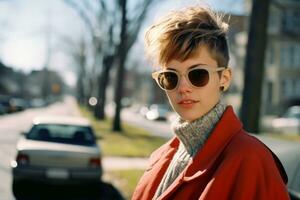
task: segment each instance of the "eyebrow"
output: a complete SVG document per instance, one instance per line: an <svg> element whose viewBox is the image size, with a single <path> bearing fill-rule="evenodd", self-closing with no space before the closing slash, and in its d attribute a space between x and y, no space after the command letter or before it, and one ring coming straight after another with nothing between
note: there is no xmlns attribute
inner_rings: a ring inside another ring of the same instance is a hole
<svg viewBox="0 0 300 200"><path fill-rule="evenodd" d="M196 63L198 64L195 64L191 66L188 67L188 70L191 69L195 68L199 66L207 66L207 64L200 63ZM177 70L171 67L168 67L165 69L170 70L177 71Z"/></svg>

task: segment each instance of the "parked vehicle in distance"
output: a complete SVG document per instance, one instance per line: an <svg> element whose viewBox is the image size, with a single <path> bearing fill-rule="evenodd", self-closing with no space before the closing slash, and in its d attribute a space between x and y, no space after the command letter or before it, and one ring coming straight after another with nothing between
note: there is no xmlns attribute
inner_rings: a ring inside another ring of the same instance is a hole
<svg viewBox="0 0 300 200"><path fill-rule="evenodd" d="M139 110L139 114L144 117L146 118L147 112L149 111L149 107L146 105L142 106L141 107Z"/></svg>
<svg viewBox="0 0 300 200"><path fill-rule="evenodd" d="M11 105L10 98L11 97L5 96L0 95L0 103L2 110L3 114L10 113L11 113L15 111L13 105Z"/></svg>
<svg viewBox="0 0 300 200"><path fill-rule="evenodd" d="M275 118L272 122L272 129L276 132L284 133L289 134L300 134L300 106L291 106L293 107L289 107L285 113L279 118Z"/></svg>
<svg viewBox="0 0 300 200"><path fill-rule="evenodd" d="M96 139L90 123L85 119L76 117L47 116L45 117L39 117L34 119L31 129L22 135L17 144L17 153L15 159L11 161L13 184L13 192L15 196L22 189L22 185L31 182L57 184L78 184L96 182L101 180L102 171L101 158L101 153L100 148L96 142Z"/></svg>
<svg viewBox="0 0 300 200"><path fill-rule="evenodd" d="M6 109L1 103L0 105L0 115L2 115L6 113Z"/></svg>
<svg viewBox="0 0 300 200"><path fill-rule="evenodd" d="M161 104L152 104L149 108L149 109L146 114L146 118L149 120L167 120L167 117L170 111L169 107L167 105Z"/></svg>

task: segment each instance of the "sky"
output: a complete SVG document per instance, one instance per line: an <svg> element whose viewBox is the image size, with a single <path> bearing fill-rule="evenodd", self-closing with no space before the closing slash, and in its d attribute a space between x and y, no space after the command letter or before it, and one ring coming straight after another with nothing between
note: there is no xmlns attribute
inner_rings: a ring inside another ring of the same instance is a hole
<svg viewBox="0 0 300 200"><path fill-rule="evenodd" d="M42 69L46 64L48 59L46 55L50 50L51 54L49 64L49 68L57 71L65 77L65 81L70 85L74 85L76 81L75 70L72 61L65 52L63 46L58 38L61 37L73 37L82 34L84 27L81 21L73 10L60 0L50 0L46 1L34 0L1 0L0 3L0 34L0 60L7 65L25 72L29 72L34 69ZM243 13L243 0L207 0L203 1L189 0L165 0L158 3L151 11L149 15L155 17L149 17L147 23L151 23L151 20L160 16L169 10L198 3L208 5L217 10L221 10L226 12ZM49 37L51 42L46 42Z"/></svg>

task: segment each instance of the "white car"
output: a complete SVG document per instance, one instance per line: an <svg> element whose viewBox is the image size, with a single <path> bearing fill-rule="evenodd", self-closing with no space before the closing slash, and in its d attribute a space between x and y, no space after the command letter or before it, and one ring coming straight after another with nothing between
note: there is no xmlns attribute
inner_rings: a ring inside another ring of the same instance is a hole
<svg viewBox="0 0 300 200"><path fill-rule="evenodd" d="M272 122L272 127L274 131L282 133L291 134L300 134L300 106L293 106L289 108L288 109L282 117L274 119Z"/></svg>
<svg viewBox="0 0 300 200"><path fill-rule="evenodd" d="M149 109L146 113L146 118L149 120L165 120L163 121L167 120L167 117L170 112L170 110L168 106L163 104L152 104Z"/></svg>
<svg viewBox="0 0 300 200"><path fill-rule="evenodd" d="M12 160L11 164L13 180L13 192L15 196L18 191L22 189L22 185L33 181L37 183L66 184L77 184L96 182L101 180L102 171L101 158L101 152L90 124L85 118L69 117L48 116L34 119L32 126L29 132L23 134L17 144L17 154L14 160Z"/></svg>

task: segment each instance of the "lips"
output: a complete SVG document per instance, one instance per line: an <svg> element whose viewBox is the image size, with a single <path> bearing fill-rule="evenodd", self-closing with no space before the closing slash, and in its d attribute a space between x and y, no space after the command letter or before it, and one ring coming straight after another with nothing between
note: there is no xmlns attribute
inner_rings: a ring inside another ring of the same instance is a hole
<svg viewBox="0 0 300 200"><path fill-rule="evenodd" d="M200 102L195 100L189 99L182 99L184 100L180 100L178 103L180 106L188 108L193 106L194 104Z"/></svg>

